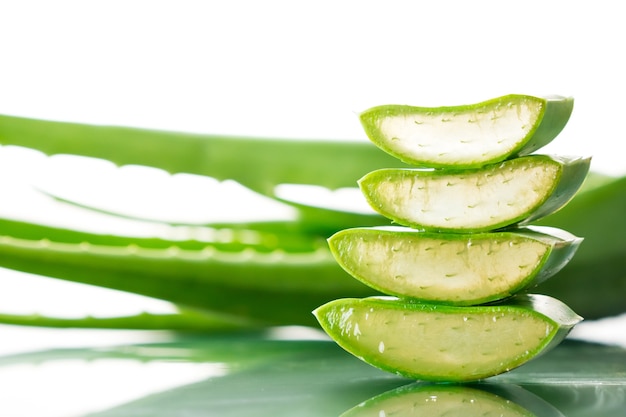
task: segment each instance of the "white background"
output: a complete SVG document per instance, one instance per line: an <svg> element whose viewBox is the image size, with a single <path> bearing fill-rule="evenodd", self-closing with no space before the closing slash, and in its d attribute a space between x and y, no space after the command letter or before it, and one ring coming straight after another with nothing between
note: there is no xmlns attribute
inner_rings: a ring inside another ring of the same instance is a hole
<svg viewBox="0 0 626 417"><path fill-rule="evenodd" d="M625 33L620 5L612 1L556 1L534 0L519 2L485 1L275 1L27 1L0 1L0 113L34 117L214 133L289 137L365 139L355 113L377 104L447 105L469 103L509 93L572 95L576 101L574 115L565 130L548 151L594 156L594 169L611 173L626 173L621 151L624 142L623 111L626 66L623 56Z"/></svg>

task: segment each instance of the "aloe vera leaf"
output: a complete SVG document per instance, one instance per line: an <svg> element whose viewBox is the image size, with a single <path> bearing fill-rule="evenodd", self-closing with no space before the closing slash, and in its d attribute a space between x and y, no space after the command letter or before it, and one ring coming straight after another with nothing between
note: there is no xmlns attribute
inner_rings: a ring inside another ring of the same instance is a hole
<svg viewBox="0 0 626 417"><path fill-rule="evenodd" d="M372 297L360 299L337 299L320 307L313 312L327 334L348 352L373 366L403 376L422 380L443 381L469 381L482 379L506 372L521 365L560 343L573 327L582 319L563 303L551 297L539 295L521 295L509 299L506 304L498 304L462 307L412 302L392 297Z"/></svg>
<svg viewBox="0 0 626 417"><path fill-rule="evenodd" d="M131 316L99 317L86 316L81 318L64 318L47 316L36 314L24 315L0 313L0 323L13 325L46 327L65 328L120 329L141 330L167 330L181 332L198 332L209 333L239 330L254 328L253 324L235 320L230 317L224 317L212 315L207 312L195 312L185 311L171 314L155 314L146 312Z"/></svg>
<svg viewBox="0 0 626 417"><path fill-rule="evenodd" d="M280 230L274 231L270 226L256 230L234 228L232 224L225 224L219 228L185 227L171 229L172 236L182 237L175 239L123 236L91 233L65 228L54 227L22 221L0 218L0 235L29 240L47 239L51 241L74 244L80 244L86 242L97 245L122 247L136 245L144 248L161 249L168 249L174 245L180 249L195 251L203 251L209 246L217 250L227 252L241 252L245 250L252 250L263 253L282 250L294 253L303 252L308 253L327 246L324 238Z"/></svg>
<svg viewBox="0 0 626 417"><path fill-rule="evenodd" d="M108 160L118 165L134 164L159 168L171 173L187 173L210 176L219 180L232 179L251 189L264 195L274 196L274 186L285 183L319 185L332 189L354 186L354 180L372 169L388 166L404 166L396 159L383 153L369 142L269 139L193 134L123 127L91 125L32 119L0 115L0 144L21 146L41 151L46 154L69 154L93 157Z"/></svg>
<svg viewBox="0 0 626 417"><path fill-rule="evenodd" d="M371 172L359 180L359 185L370 206L384 216L399 224L422 230L456 232L478 232L496 229L515 224L526 224L554 212L566 204L580 188L589 169L590 158L570 158L542 155L531 155L480 168L469 170L382 169Z"/></svg>
<svg viewBox="0 0 626 417"><path fill-rule="evenodd" d="M174 240L168 248L142 247L137 243L121 246L93 243L102 237L95 237L79 243L56 242L46 237L26 239L4 235L0 237L0 266L21 271L135 293L169 301L176 304L254 320L258 325L289 324L315 325L310 311L318 305L331 299L338 293L360 295L371 295L373 291L355 280L335 278L346 274L336 263L326 248L308 252L290 253L280 249L270 252L260 252L252 248L237 252L222 251L208 243L204 249L181 249Z"/></svg>
<svg viewBox="0 0 626 417"><path fill-rule="evenodd" d="M565 302L586 318L592 319L616 315L626 312L626 230L626 177L620 177L584 192L579 193L570 203L561 210L535 223L542 225L552 225L569 231L585 238L584 242L571 262L553 279L541 284L537 291L557 297Z"/></svg>
<svg viewBox="0 0 626 417"><path fill-rule="evenodd" d="M456 305L475 305L502 299L534 286L557 273L572 258L582 239L561 230L549 228L522 228L509 231L467 234L427 233L403 227L356 228L340 231L329 238L330 249L340 265L352 276L384 294L413 298L423 301Z"/></svg>
<svg viewBox="0 0 626 417"><path fill-rule="evenodd" d="M275 199L293 207L298 211L295 219L277 220L235 221L222 222L216 221L205 223L193 223L171 222L127 215L119 212L114 212L96 207L79 203L75 201L47 193L44 194L59 202L83 209L109 216L146 222L165 224L176 226L209 227L221 230L231 230L236 233L243 233L258 232L266 236L270 240L280 239L282 245L291 240L304 243L308 240L318 243L317 237L325 241L328 236L336 231L355 226L374 226L388 224L389 220L376 213L369 214L350 211L345 211L297 203L280 199Z"/></svg>
<svg viewBox="0 0 626 417"><path fill-rule="evenodd" d="M573 109L573 98L555 96L546 98L512 94L469 105L434 107L420 107L404 105L384 105L368 109L360 115L361 122L369 139L384 151L409 164L425 167L436 167L473 168L502 161L511 157L527 155L551 142L566 125Z"/></svg>
<svg viewBox="0 0 626 417"><path fill-rule="evenodd" d="M486 416L529 417L562 417L563 415L544 401L533 395L532 399L535 404L540 403L542 412L550 408L551 413L537 415L517 402L513 402L505 396L497 395L479 388L460 385L414 383L410 385L398 388L374 397L358 405L343 413L340 417L418 416L442 417L449 416ZM531 394L526 392L524 398L528 400Z"/></svg>

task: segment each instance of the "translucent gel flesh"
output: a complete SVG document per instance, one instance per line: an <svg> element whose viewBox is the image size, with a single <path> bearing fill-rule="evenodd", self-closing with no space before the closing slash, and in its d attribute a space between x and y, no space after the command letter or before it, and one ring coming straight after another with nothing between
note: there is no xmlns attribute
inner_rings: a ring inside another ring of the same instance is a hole
<svg viewBox="0 0 626 417"><path fill-rule="evenodd" d="M390 171L388 178L377 178L376 183L368 185L364 191L375 208L404 224L416 224L431 228L461 229L489 227L529 213L544 201L552 190L559 171L559 164L528 160L522 164L512 164L501 169L493 169L486 171L471 172L466 175L417 175L409 171Z"/></svg>
<svg viewBox="0 0 626 417"><path fill-rule="evenodd" d="M337 249L341 263L350 273L386 293L438 301L459 302L466 300L479 300L499 294L507 294L537 272L550 246L533 239L499 237L474 239L447 239L432 237L420 237L418 233L393 234L357 233L345 233L333 243Z"/></svg>
<svg viewBox="0 0 626 417"><path fill-rule="evenodd" d="M528 312L522 311L495 311L488 313L448 313L432 311L412 311L363 305L339 308L327 316L332 332L344 348L370 363L405 374L447 379L468 379L494 375L515 367L531 358L555 331L555 324Z"/></svg>
<svg viewBox="0 0 626 417"><path fill-rule="evenodd" d="M382 136L388 138L385 146L396 154L408 155L417 160L449 164L471 164L477 161L494 159L515 149L528 134L536 122L541 112L541 106L535 101L524 100L496 104L489 108L482 108L463 111L437 111L398 115L381 118L377 124Z"/></svg>

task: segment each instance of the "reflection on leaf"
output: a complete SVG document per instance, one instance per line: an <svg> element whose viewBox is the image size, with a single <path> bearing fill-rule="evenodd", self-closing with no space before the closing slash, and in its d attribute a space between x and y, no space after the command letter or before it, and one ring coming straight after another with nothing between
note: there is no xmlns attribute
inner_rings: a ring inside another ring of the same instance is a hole
<svg viewBox="0 0 626 417"><path fill-rule="evenodd" d="M498 386L498 395L485 389L461 385L436 385L416 383L396 389L375 397L347 411L340 417L423 416L435 417L442 416L482 416L535 417L562 417L561 413L542 399L514 385Z"/></svg>
<svg viewBox="0 0 626 417"><path fill-rule="evenodd" d="M367 407L358 408L358 404L380 404L381 399L394 402L398 407L413 403L415 398L402 396L433 394L431 390L439 390L438 398L447 395L448 405L462 404L462 400L479 402L487 410L500 410L504 415L523 416L620 416L626 408L626 349L615 347L568 341L549 353L514 371L468 386L455 386L424 384L397 377L370 367L342 350L332 342L316 340L279 340L265 333L251 333L204 337L181 336L164 343L139 344L99 349L65 349L0 357L0 368L17 364L43 363L73 359L91 363L103 359L126 360L130 363L144 362L218 363L223 365L226 372L149 395L84 417L140 417L252 416L259 417L302 416L321 417L345 415L355 416L383 415L366 413ZM465 410L458 415L473 415Z"/></svg>

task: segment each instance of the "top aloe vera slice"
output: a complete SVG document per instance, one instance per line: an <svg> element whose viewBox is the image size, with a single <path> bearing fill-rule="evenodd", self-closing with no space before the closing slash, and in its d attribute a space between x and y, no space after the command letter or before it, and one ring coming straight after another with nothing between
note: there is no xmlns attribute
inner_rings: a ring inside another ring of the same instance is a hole
<svg viewBox="0 0 626 417"><path fill-rule="evenodd" d="M514 224L527 224L555 212L569 202L581 186L589 169L590 158L530 155L470 170L383 169L371 172L359 180L359 186L372 208L398 224L424 230L456 232L464 233L493 230Z"/></svg>
<svg viewBox="0 0 626 417"><path fill-rule="evenodd" d="M436 107L420 107L401 105L384 105L368 109L360 115L361 122L369 138L384 151L409 164L426 167L448 167L471 168L502 161L511 157L527 155L547 144L559 134L569 120L573 107L573 99L559 96L544 98L525 95L507 95L471 105Z"/></svg>
<svg viewBox="0 0 626 417"><path fill-rule="evenodd" d="M563 303L556 299L541 295L518 295L508 300L506 304L496 304L464 307L412 302L392 297L372 297L360 299L349 298L335 300L325 304L315 310L314 314L327 334L347 351L372 366L410 378L437 381L469 381L482 379L506 372L523 364L560 343L581 318Z"/></svg>
<svg viewBox="0 0 626 417"><path fill-rule="evenodd" d="M429 233L403 227L379 227L375 228L356 228L340 231L329 238L330 249L340 265L355 278L385 294L417 299L423 301L459 305L481 304L501 299L538 284L555 274L565 266L573 256L582 239L562 230L548 227L529 227L497 232L469 234Z"/></svg>

